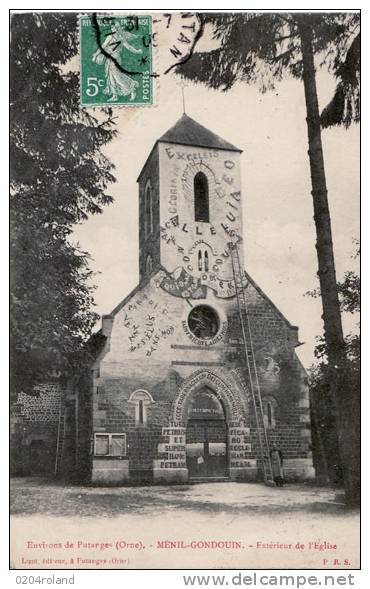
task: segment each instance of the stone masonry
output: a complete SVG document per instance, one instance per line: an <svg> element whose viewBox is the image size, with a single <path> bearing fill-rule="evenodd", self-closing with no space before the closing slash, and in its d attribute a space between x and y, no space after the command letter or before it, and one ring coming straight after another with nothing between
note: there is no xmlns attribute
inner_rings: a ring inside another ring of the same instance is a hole
<svg viewBox="0 0 370 589"><path fill-rule="evenodd" d="M261 478L255 417L247 380L242 334L228 245L231 239L238 240L242 266L242 236L240 176L240 151L184 115L176 125L157 141L139 177L139 250L140 284L110 314L103 317L101 333L107 340L94 365L92 442L93 450L91 477L94 484L157 483L185 482L192 478L255 480ZM307 376L295 352L298 342L298 329L292 326L246 272L243 278L269 441L277 443L284 455L285 476L290 480L313 477ZM195 200L198 196L208 206L202 221L197 220ZM206 323L213 322L214 332L205 333ZM197 331L197 322L202 325L202 336Z"/></svg>

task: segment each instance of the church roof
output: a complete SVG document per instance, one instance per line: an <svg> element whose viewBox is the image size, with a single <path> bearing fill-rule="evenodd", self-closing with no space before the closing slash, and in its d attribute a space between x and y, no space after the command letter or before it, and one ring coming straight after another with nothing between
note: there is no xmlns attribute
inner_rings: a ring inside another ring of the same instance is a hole
<svg viewBox="0 0 370 589"><path fill-rule="evenodd" d="M206 147L225 150L241 152L241 150L209 130L184 113L180 119L163 135L157 140L160 142L172 143L202 147Z"/></svg>

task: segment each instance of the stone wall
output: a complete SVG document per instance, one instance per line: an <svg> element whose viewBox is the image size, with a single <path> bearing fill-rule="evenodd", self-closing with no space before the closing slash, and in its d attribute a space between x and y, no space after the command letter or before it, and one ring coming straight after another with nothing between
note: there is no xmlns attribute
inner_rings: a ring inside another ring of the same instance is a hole
<svg viewBox="0 0 370 589"><path fill-rule="evenodd" d="M11 431L10 444L11 473L18 475L52 474L54 470L60 405L61 396L64 390L58 382L49 382L35 387L35 395L31 396L23 393L19 394L17 402L11 409L10 426Z"/></svg>
<svg viewBox="0 0 370 589"><path fill-rule="evenodd" d="M207 345L197 345L184 324L190 307L188 301L169 294L161 286L160 271L129 297L112 318L105 354L101 359L94 384L93 432L125 433L127 437L127 453L121 460L121 466L112 465L112 483L119 484L127 482L180 482L188 479L184 461L185 442L174 444L168 428L186 428L186 423L179 423L176 406L187 386L191 394L202 382L219 391L219 378L231 393L235 401L226 392L221 394L227 416L228 427L231 432L228 442L229 473L232 479L252 480L258 477L257 436L252 403L245 380L242 339L235 297L220 299L210 288L203 302L215 307L221 319L220 337ZM293 349L298 344L297 329L291 326L248 276L248 285L245 290L248 304L263 402L270 402L273 407L273 423L267 428L270 441L276 441L283 452L289 478L302 478L313 475L310 442L309 407L306 374ZM152 399L145 408L145 424L137 424L137 407L130 397L138 390L148 391ZM244 429L240 445L245 447L234 459L231 438L238 427ZM104 483L109 482L109 464L112 458L100 458L95 483L101 481L101 464L104 463ZM178 455L177 467L168 453ZM232 415L233 402L239 410ZM171 451L164 451L165 445L173 447Z"/></svg>

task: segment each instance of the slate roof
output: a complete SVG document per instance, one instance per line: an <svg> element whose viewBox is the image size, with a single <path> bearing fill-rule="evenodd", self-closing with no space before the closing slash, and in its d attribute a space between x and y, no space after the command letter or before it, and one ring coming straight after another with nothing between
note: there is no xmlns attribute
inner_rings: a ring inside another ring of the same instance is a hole
<svg viewBox="0 0 370 589"><path fill-rule="evenodd" d="M202 147L206 147L225 150L241 152L241 150L209 130L184 113L180 119L163 135L157 140L160 142L172 143Z"/></svg>

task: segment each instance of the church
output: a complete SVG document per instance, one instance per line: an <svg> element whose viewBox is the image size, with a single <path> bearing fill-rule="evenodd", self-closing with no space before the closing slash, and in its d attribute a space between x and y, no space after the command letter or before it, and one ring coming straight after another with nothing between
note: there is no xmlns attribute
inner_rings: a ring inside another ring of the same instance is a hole
<svg viewBox="0 0 370 589"><path fill-rule="evenodd" d="M299 345L298 328L290 323L244 269L241 176L242 151L184 114L176 124L156 141L138 177L139 207L139 285L109 314L102 317L101 330L90 340L94 359L88 376L60 393L61 409L54 422L55 473L75 469L94 485L163 484L209 481L263 481L263 463L271 445L276 443L284 457L284 472L287 480L305 480L314 476L311 446L309 393L306 373L295 351ZM254 369L254 375L248 374L250 364ZM233 263L237 252L238 267ZM261 447L261 434L266 443Z"/></svg>
<svg viewBox="0 0 370 589"><path fill-rule="evenodd" d="M240 150L184 114L179 121L156 141L138 177L139 201L139 284L109 315L103 316L101 332L104 342L93 367L92 400L92 452L91 479L94 484L157 483L182 483L205 480L261 480L261 472L256 417L246 370L243 336L229 243L236 243L243 271L242 284L249 318L263 411L264 429L270 443L276 442L283 454L286 479L304 479L313 475L307 376L295 352L299 344L297 328L288 321L244 270Z"/></svg>

